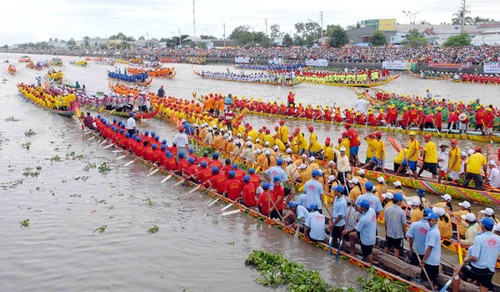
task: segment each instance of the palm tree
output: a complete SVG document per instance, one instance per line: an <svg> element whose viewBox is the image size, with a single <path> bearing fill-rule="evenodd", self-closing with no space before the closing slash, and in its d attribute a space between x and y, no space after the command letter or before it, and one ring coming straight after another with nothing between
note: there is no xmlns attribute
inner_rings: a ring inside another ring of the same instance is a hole
<svg viewBox="0 0 500 292"><path fill-rule="evenodd" d="M460 10L458 12L453 14L454 17L452 19L452 25L461 25L461 21L462 17L464 20L463 24L466 25L473 25L474 23L474 19L468 16L465 16L465 14L469 13L468 11Z"/></svg>

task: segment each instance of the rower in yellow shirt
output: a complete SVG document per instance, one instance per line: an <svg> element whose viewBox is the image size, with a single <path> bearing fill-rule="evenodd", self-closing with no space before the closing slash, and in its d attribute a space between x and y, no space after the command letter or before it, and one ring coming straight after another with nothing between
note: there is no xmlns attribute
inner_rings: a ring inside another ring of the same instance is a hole
<svg viewBox="0 0 500 292"><path fill-rule="evenodd" d="M417 173L416 171L418 158L419 154L419 150L420 146L418 141L415 138L416 134L414 131L410 131L409 136L410 134L410 139L408 143L408 150L405 159L395 174L395 175L399 175L402 171L404 167L408 167L412 173L415 179L416 177L417 179Z"/></svg>
<svg viewBox="0 0 500 292"><path fill-rule="evenodd" d="M285 124L284 120L280 120L279 124L280 126L278 132L278 139L279 139L284 143L288 142L288 135L289 131L287 126L285 126Z"/></svg>
<svg viewBox="0 0 500 292"><path fill-rule="evenodd" d="M259 135L258 131L250 127L251 128L247 135L249 137L250 137L252 142L255 143L257 138L259 137Z"/></svg>
<svg viewBox="0 0 500 292"><path fill-rule="evenodd" d="M269 147L271 148L274 147L275 143L275 141L274 137L270 134L270 130L268 129L267 128L266 133L263 138L264 143L267 142L269 143Z"/></svg>
<svg viewBox="0 0 500 292"><path fill-rule="evenodd" d="M449 239L453 236L453 231L451 219L450 217L445 211L442 207L433 207L432 209L434 213L435 213L439 216L438 223L438 227L442 239Z"/></svg>
<svg viewBox="0 0 500 292"><path fill-rule="evenodd" d="M375 151L377 147L377 141L375 138L374 133L370 134L366 137L364 138L367 144L367 146L365 164L368 163L375 154Z"/></svg>
<svg viewBox="0 0 500 292"><path fill-rule="evenodd" d="M455 139L451 139L451 147L448 154L448 158L449 158L448 162L447 171L450 178L454 181L458 180L460 176L461 168L461 151L457 144L458 141ZM441 179L442 178L441 173L438 179L439 184Z"/></svg>
<svg viewBox="0 0 500 292"><path fill-rule="evenodd" d="M321 149L321 145L318 141L317 136L314 132L314 128L312 125L308 127L308 129L310 133L309 139L309 143L308 152L310 156L314 156L320 152L322 148Z"/></svg>
<svg viewBox="0 0 500 292"><path fill-rule="evenodd" d="M346 151L346 155L349 159L350 157L350 139L348 137L347 131L342 134L342 138L343 138L339 146L341 147L345 147Z"/></svg>
<svg viewBox="0 0 500 292"><path fill-rule="evenodd" d="M431 141L431 135L427 133L424 137L426 144L424 145L423 154L422 161L423 159L423 166L419 171L417 176L420 176L424 170L427 170L432 173L432 177L436 179L437 173L437 161L438 163L437 154L437 149L435 143Z"/></svg>

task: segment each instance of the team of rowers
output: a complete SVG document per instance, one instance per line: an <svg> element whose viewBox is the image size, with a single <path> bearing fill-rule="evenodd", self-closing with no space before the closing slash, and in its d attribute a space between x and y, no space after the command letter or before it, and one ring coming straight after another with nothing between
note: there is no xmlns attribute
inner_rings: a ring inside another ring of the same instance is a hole
<svg viewBox="0 0 500 292"><path fill-rule="evenodd" d="M419 77L423 79L429 78L430 79L451 79L464 82L470 83L491 84L500 84L500 75L496 74L473 74L457 72L454 73L450 72L444 72L428 70L420 71Z"/></svg>
<svg viewBox="0 0 500 292"><path fill-rule="evenodd" d="M373 264L372 251L376 241L377 227L377 218L383 218L386 231L386 252L393 248L396 257L402 252L404 239L409 239L412 263L423 268L421 277L433 282L439 273L442 234L447 237L454 233L451 225L452 217L459 225L457 232L466 238L460 243L471 244L460 272L462 279L476 281L485 292L490 285L500 248L500 227L491 208L487 208L479 213L478 218L470 211L470 203L466 201L459 204L461 210L453 212L450 195L443 195L443 201L431 207L418 189L416 197L406 197L397 181L392 192L387 189L384 181L379 179L377 186L364 178L362 168L355 176L348 172L349 163L344 145L334 153L338 155L337 162L331 161L322 170L314 156L294 158L290 147L284 153L272 148L267 141L261 146L258 139L246 138L240 133L233 135L222 128L205 124L192 126L188 121L183 120L171 146L153 132L141 132L136 128L134 118L129 118L126 124L118 121L109 122L99 116L93 120L88 113L87 126L94 127L107 139L116 145L166 169L178 173L186 179L203 185L251 208L257 207L263 215L282 221L292 227L299 226L312 241L326 241L326 233L330 233L335 246L343 238L350 243L350 251L354 256L355 244L360 242L362 252L367 261ZM217 145L218 131L227 135L224 151L228 157L223 164L217 151L210 158L207 150L199 157L189 145L188 138L206 142L214 149L222 149L221 145ZM245 171L234 161L244 152L242 159L249 153L259 154L255 164L259 166ZM293 186L295 182L301 183L303 192L295 202ZM335 196L332 211L324 206L325 196ZM454 288L458 290L461 281L455 279ZM259 168L263 170L263 178L256 173ZM410 225L407 231L407 215L410 219ZM325 209L329 217L322 214Z"/></svg>
<svg viewBox="0 0 500 292"><path fill-rule="evenodd" d="M206 78L226 80L233 81L256 82L269 83L287 83L294 82L296 78L294 71L288 72L277 73L273 72L267 72L251 73L245 74L244 72L236 73L230 72L229 68L227 72L221 72L201 71L200 74L201 77Z"/></svg>

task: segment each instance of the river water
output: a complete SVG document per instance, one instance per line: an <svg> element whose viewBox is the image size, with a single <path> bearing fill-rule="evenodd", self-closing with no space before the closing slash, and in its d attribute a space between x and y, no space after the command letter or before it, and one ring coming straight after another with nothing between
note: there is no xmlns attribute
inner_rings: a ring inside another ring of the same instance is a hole
<svg viewBox="0 0 500 292"><path fill-rule="evenodd" d="M18 97L15 84L19 82L35 83L35 77L47 72L27 69L24 63L16 62L20 55L0 54L0 166L0 287L2 291L78 291L101 290L124 291L248 291L271 290L254 282L257 272L244 266L244 261L252 249L262 249L280 253L319 272L329 282L338 286L353 286L358 276L365 276L366 272L344 261L335 262L318 249L244 215L221 216L223 204L209 205L213 199L199 192L188 195L185 186L173 187L174 182L159 183L165 176L158 174L148 177L149 167L136 163L126 167L122 166L129 158L117 162L111 148L104 149L83 135L77 122L42 110ZM204 80L192 74L192 70L226 70L229 65L201 66L174 63L178 76L173 80L154 80L150 90L157 90L162 83L168 95L189 99L193 91L205 94L210 92L233 93L233 95L285 101L289 88ZM500 87L455 84L436 81L424 81L401 76L397 81L382 87L388 91L423 94L428 87L435 95L463 101L479 98L485 103L494 103ZM352 106L356 98L351 89L304 84L294 88L297 101L314 104ZM62 68L67 80L84 84L90 92L107 91L106 71L114 68L89 62L87 69L70 65L74 57L63 57L65 64ZM176 129L172 125L153 119L138 125L143 130L152 130L168 140L172 139ZM337 137L341 129L337 126L316 124L318 135L322 141L326 136ZM257 126L276 124L277 119L247 115L245 121ZM8 76L4 59L17 66L17 76ZM467 149L476 146L473 141L460 141L460 147ZM100 173L99 168L104 163L112 167L108 173ZM305 122L291 121L288 127L305 126ZM156 224L160 230L152 235L146 231ZM50 59L50 56L32 56L34 61ZM453 262L457 257L444 252L444 256ZM20 221L29 219L29 227L21 227ZM406 142L401 134L393 134L396 140ZM388 160L396 154L388 148ZM440 199L430 195L431 202ZM369 132L360 130L360 137ZM26 135L31 129L36 135Z"/></svg>

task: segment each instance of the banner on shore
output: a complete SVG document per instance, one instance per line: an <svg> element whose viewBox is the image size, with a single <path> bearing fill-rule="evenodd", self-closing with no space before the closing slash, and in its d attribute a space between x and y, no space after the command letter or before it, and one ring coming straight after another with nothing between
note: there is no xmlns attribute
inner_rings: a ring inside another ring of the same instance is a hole
<svg viewBox="0 0 500 292"><path fill-rule="evenodd" d="M282 65L283 63L282 59L280 58L272 58L274 59L269 59L268 62L268 64L273 65Z"/></svg>
<svg viewBox="0 0 500 292"><path fill-rule="evenodd" d="M458 69L462 68L467 69L471 67L471 63L470 62L462 63L437 63L429 62L427 66L430 68L452 69Z"/></svg>
<svg viewBox="0 0 500 292"><path fill-rule="evenodd" d="M494 62L490 63L484 63L484 69L483 67L484 73L493 74L500 74L500 63L498 62Z"/></svg>
<svg viewBox="0 0 500 292"><path fill-rule="evenodd" d="M235 63L242 63L246 64L250 63L250 58L248 57L243 57L237 56L239 57L235 57Z"/></svg>
<svg viewBox="0 0 500 292"><path fill-rule="evenodd" d="M410 63L404 60L392 60L390 61L383 61L382 64L382 69L397 70L405 70L410 69Z"/></svg>
<svg viewBox="0 0 500 292"><path fill-rule="evenodd" d="M307 66L320 67L327 67L328 65L328 60L326 59L310 59L305 61Z"/></svg>

